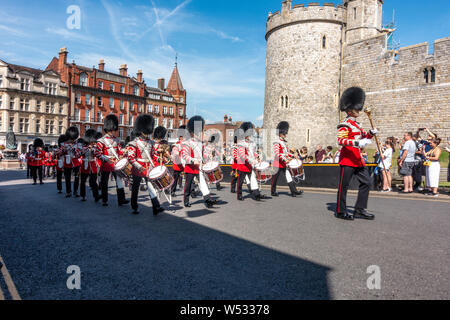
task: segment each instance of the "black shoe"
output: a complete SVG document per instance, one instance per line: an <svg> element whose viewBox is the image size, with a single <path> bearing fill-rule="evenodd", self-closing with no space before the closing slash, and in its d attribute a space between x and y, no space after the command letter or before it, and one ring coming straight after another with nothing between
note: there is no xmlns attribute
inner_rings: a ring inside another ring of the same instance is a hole
<svg viewBox="0 0 450 320"><path fill-rule="evenodd" d="M35 182L31 185L37 185L37 183Z"/></svg>
<svg viewBox="0 0 450 320"><path fill-rule="evenodd" d="M84 202L86 202L87 201L85 197L82 197L81 201Z"/></svg>
<svg viewBox="0 0 450 320"><path fill-rule="evenodd" d="M293 198L297 197L297 194L296 193L291 193L291 197L295 197Z"/></svg>
<svg viewBox="0 0 450 320"><path fill-rule="evenodd" d="M191 203L190 202L186 202L185 204L184 202L184 207L189 208L191 207Z"/></svg>
<svg viewBox="0 0 450 320"><path fill-rule="evenodd" d="M216 187L217 191L220 191L224 188L222 186L218 186Z"/></svg>
<svg viewBox="0 0 450 320"><path fill-rule="evenodd" d="M260 194L260 199L263 200L268 198L263 194Z"/></svg>
<svg viewBox="0 0 450 320"><path fill-rule="evenodd" d="M108 203L103 203L102 205L105 207L109 206L108 205Z"/></svg>
<svg viewBox="0 0 450 320"><path fill-rule="evenodd" d="M207 208L212 208L214 205L214 201L209 199L207 200L205 200L205 204Z"/></svg>
<svg viewBox="0 0 450 320"><path fill-rule="evenodd" d="M165 210L164 208L160 207L153 207L153 215L156 216L160 213L164 212Z"/></svg>
<svg viewBox="0 0 450 320"><path fill-rule="evenodd" d="M231 193L234 194L236 193L236 190L231 190Z"/></svg>
<svg viewBox="0 0 450 320"><path fill-rule="evenodd" d="M366 210L362 209L357 209L354 214L354 218L357 219L373 220L375 219L375 215L368 213Z"/></svg>
<svg viewBox="0 0 450 320"><path fill-rule="evenodd" d="M67 193L66 196L66 198L68 198L72 197L72 194L71 193Z"/></svg>
<svg viewBox="0 0 450 320"><path fill-rule="evenodd" d="M238 195L237 198L237 200L242 201L244 200L242 195Z"/></svg>
<svg viewBox="0 0 450 320"><path fill-rule="evenodd" d="M62 191L58 191L58 194L62 194Z"/></svg>
<svg viewBox="0 0 450 320"><path fill-rule="evenodd" d="M279 197L279 194L276 192L272 192L271 195L273 197Z"/></svg>
<svg viewBox="0 0 450 320"><path fill-rule="evenodd" d="M43 185L44 183L45 182L40 182L40 185Z"/></svg>
<svg viewBox="0 0 450 320"><path fill-rule="evenodd" d="M140 212L136 209L131 213L134 215L138 215Z"/></svg>
<svg viewBox="0 0 450 320"><path fill-rule="evenodd" d="M336 213L335 216L336 218L345 220L352 221L354 220L354 216L350 214L346 213Z"/></svg>
<svg viewBox="0 0 450 320"><path fill-rule="evenodd" d="M95 198L95 202L98 203L102 198L103 197L99 196Z"/></svg>
<svg viewBox="0 0 450 320"><path fill-rule="evenodd" d="M254 195L253 199L258 202L262 201L261 200L261 195L259 194L255 195Z"/></svg>
<svg viewBox="0 0 450 320"><path fill-rule="evenodd" d="M297 190L299 191L296 191L296 195L303 195L304 193L305 192L301 190Z"/></svg>

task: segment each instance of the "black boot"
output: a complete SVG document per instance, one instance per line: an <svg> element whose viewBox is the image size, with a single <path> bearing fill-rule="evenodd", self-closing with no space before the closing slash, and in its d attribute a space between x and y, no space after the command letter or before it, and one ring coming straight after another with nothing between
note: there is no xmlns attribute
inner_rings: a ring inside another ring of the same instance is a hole
<svg viewBox="0 0 450 320"><path fill-rule="evenodd" d="M242 194L238 194L237 196L237 200L242 201L244 200Z"/></svg>
<svg viewBox="0 0 450 320"><path fill-rule="evenodd" d="M279 197L279 194L276 192L272 192L271 195L273 197Z"/></svg>
<svg viewBox="0 0 450 320"><path fill-rule="evenodd" d="M294 182L293 181L289 183L289 187L291 192L291 196L294 197L295 197L300 194L298 192L297 190Z"/></svg>
<svg viewBox="0 0 450 320"><path fill-rule="evenodd" d="M205 197L205 204L207 208L212 208L214 206L215 202L208 196L209 197Z"/></svg>
<svg viewBox="0 0 450 320"><path fill-rule="evenodd" d="M352 221L354 220L354 216L352 214L344 213L335 213L335 216L336 218L345 220Z"/></svg>
<svg viewBox="0 0 450 320"><path fill-rule="evenodd" d="M354 214L354 218L357 219L373 220L375 219L375 215L369 213L364 209L356 209Z"/></svg>
<svg viewBox="0 0 450 320"><path fill-rule="evenodd" d="M122 189L117 189L118 205L121 206L129 203L129 200L126 200L125 195L125 191L122 187Z"/></svg>
<svg viewBox="0 0 450 320"><path fill-rule="evenodd" d="M160 213L164 211L164 208L161 207L158 199L156 198L155 198L150 201L152 201L153 211L153 215L156 216Z"/></svg>
<svg viewBox="0 0 450 320"><path fill-rule="evenodd" d="M259 191L260 190L254 190L252 193L253 198L254 200L259 202L260 200L261 202L262 197L261 199L261 195Z"/></svg>

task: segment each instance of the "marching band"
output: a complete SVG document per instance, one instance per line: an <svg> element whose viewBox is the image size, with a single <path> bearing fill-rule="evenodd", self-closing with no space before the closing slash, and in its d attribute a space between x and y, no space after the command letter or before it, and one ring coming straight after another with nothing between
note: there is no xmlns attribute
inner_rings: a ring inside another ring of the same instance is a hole
<svg viewBox="0 0 450 320"><path fill-rule="evenodd" d="M218 204L218 199L211 197L210 186L216 185L218 191L222 190L220 184L224 177L220 165L222 151L214 136L210 137L207 144L204 143L204 134L205 120L200 116L193 116L186 126L180 127L177 131L178 140L171 149L166 139L167 131L164 127L154 128L155 120L151 115L142 115L137 118L131 136L122 146L117 138L119 126L118 118L111 114L104 119L104 136L92 129L87 130L84 137L79 139L78 127L70 127L58 140L58 146L45 153L42 139L36 139L27 157L34 183L37 184L37 177L43 185L43 166L48 166L47 175L53 169L56 173L56 184L58 193L62 193L62 180L65 175L66 197L79 197L78 192L80 186L81 201L87 201L86 182L88 181L95 202L102 200L103 206L108 206L108 186L111 175L115 178L118 206L130 203L125 197L125 185L130 186L132 214L139 214L138 194L140 190L148 190L155 216L164 211L159 199L162 194L171 205L177 189L184 177L183 202L186 209L192 206L190 199L197 196L197 191L203 195L205 207L212 208ZM255 127L251 122L244 122L233 134L230 193L236 193L238 201L243 201L243 185L246 184L252 198L258 202L268 198L261 193L261 184L271 182L271 197L278 197L277 186L280 176L287 181L292 198L304 194L295 187L305 177L302 161L297 151L289 149L287 141L289 122L283 121L277 125L277 138L273 145L274 160L272 164L262 160L253 138ZM335 217L346 220L361 219L374 220L374 216L366 211L369 194L369 174L361 155L360 149L368 145L378 132L375 128L366 133L356 119L364 107L365 93L361 88L350 88L345 91L340 101L340 110L347 113L347 117L338 127L338 144L343 147L340 156L341 173ZM360 186L355 213L351 215L347 210L346 197L349 184L354 175L359 180ZM172 174L166 166L172 162ZM74 184L72 190L72 175Z"/></svg>

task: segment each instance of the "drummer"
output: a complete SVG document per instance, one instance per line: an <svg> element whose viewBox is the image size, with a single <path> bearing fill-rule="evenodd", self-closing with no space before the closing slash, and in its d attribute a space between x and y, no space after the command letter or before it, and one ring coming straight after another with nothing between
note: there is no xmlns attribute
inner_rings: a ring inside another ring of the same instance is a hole
<svg viewBox="0 0 450 320"><path fill-rule="evenodd" d="M222 154L220 151L219 147L216 142L217 142L216 136L212 135L208 140L207 145L204 150L204 159L205 163L212 162L212 161L220 163L220 159ZM220 182L216 182L216 188L219 192L222 188Z"/></svg>
<svg viewBox="0 0 450 320"><path fill-rule="evenodd" d="M168 145L165 140L167 133L167 128L160 126L154 130L153 135L153 139L154 143L153 148L153 161L155 167L168 164L170 161L171 156L168 150Z"/></svg>
<svg viewBox="0 0 450 320"><path fill-rule="evenodd" d="M276 192L278 180L281 175L285 176L287 182L289 186L292 197L303 194L303 191L298 191L292 177L290 173L287 169L289 162L295 159L295 155L290 153L288 148L286 139L289 131L289 123L285 121L278 123L277 129L279 137L274 143L274 163L273 161L274 174L272 180L271 189L271 193L272 197L279 197L278 193Z"/></svg>
<svg viewBox="0 0 450 320"><path fill-rule="evenodd" d="M202 140L205 121L201 116L194 116L188 121L187 129L189 133L188 140L183 143L181 155L182 158L185 162L185 179L186 179L184 191L184 206L187 208L191 207L190 199L193 181L196 176L199 181L199 187L205 201L205 205L209 208L213 207L216 201L211 198L209 189L204 176L201 171L201 167L203 166L203 160L204 146Z"/></svg>
<svg viewBox="0 0 450 320"><path fill-rule="evenodd" d="M139 214L138 207L138 195L142 179L144 179L146 184L147 185L153 208L153 214L155 216L164 211L159 202L156 191L148 178L148 173L154 166L154 143L150 137L153 132L154 124L154 118L150 115L147 114L138 116L135 122L134 131L136 138L128 144L127 148L128 152L128 159L132 166L132 172L133 178L131 196L131 206L135 215Z"/></svg>
<svg viewBox="0 0 450 320"><path fill-rule="evenodd" d="M245 122L240 127L238 135L238 145L237 168L238 172L237 193L237 198L239 201L243 201L242 188L244 182L248 177L250 180L252 198L256 201L260 201L266 197L261 195L254 170L254 166L258 164L257 156L255 153L255 147L252 138L254 130L254 125L250 122Z"/></svg>
<svg viewBox="0 0 450 320"><path fill-rule="evenodd" d="M174 182L171 189L171 196L175 198L175 194L177 187L177 186L182 178L182 174L184 170L184 165L181 158L180 154L181 154L182 145L184 138L184 134L186 127L187 126L180 126L177 132L179 137L177 142L173 147L172 152L173 172Z"/></svg>

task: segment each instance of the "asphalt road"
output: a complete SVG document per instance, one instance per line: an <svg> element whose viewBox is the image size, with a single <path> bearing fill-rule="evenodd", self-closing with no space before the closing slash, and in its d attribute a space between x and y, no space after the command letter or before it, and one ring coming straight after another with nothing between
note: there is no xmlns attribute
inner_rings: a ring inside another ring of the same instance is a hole
<svg viewBox="0 0 450 320"><path fill-rule="evenodd" d="M291 198L282 193L281 197L257 203L250 199L240 202L226 190L215 192L222 202L216 208L208 210L200 201L187 210L181 207L181 195L172 208L156 218L152 216L149 198L142 192L141 216L133 216L129 207L117 208L114 192L111 188L110 206L106 208L89 200L85 204L74 198L68 199L56 193L55 181L49 181L43 186L32 186L22 172L0 171L0 254L21 299L450 299L450 201L444 197L437 199L400 199L372 196L369 203L370 211L376 214L376 220L347 222L335 219L333 215L336 197L334 193L309 191L302 198ZM68 290L66 283L68 278L67 269L71 264L81 268L81 290ZM370 290L367 286L367 268L374 265L380 268L381 289ZM4 271L0 279L0 288L6 300L12 298ZM354 196L349 196L349 203L354 204Z"/></svg>

